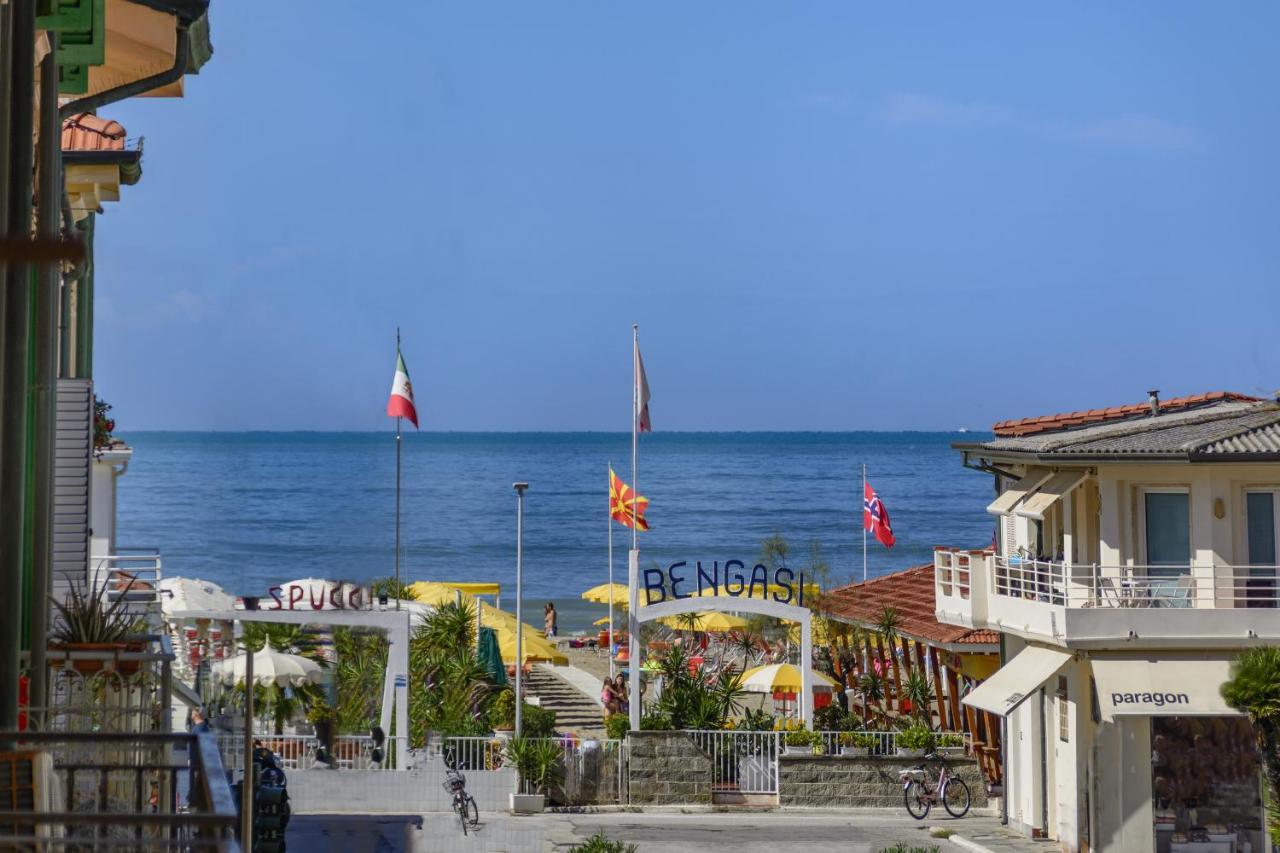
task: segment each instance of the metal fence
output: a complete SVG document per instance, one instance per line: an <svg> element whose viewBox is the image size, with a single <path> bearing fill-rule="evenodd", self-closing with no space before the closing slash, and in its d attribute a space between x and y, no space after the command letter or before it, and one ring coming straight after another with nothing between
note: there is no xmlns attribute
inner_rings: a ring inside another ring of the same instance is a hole
<svg viewBox="0 0 1280 853"><path fill-rule="evenodd" d="M172 851L208 850L230 853L240 850L234 839L238 816L214 740L207 735L37 732L0 733L0 741L15 749L0 758L0 848L36 851L88 851L93 850Z"/></svg>
<svg viewBox="0 0 1280 853"><path fill-rule="evenodd" d="M625 741L569 738L548 738L561 748L561 780L552 791L552 800L563 805L618 804L625 802L627 789L626 780L627 754ZM492 737L460 737L446 736L439 744L440 753L446 762L460 770L471 772L495 771L511 767L506 751L507 739Z"/></svg>
<svg viewBox="0 0 1280 853"><path fill-rule="evenodd" d="M332 767L351 770L396 770L397 737L386 737L381 747L368 735L353 736L348 735L334 737L329 762L320 761L320 741L313 735L279 735L262 733L254 735L254 739L273 752L286 770L301 770ZM243 733L216 732L215 736L224 768L234 771L243 771L245 750Z"/></svg>

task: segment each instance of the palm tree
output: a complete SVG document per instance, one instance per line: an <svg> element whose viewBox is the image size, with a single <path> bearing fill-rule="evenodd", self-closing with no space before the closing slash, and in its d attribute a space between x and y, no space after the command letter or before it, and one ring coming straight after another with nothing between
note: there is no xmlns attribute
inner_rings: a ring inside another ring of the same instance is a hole
<svg viewBox="0 0 1280 853"><path fill-rule="evenodd" d="M871 702L881 702L884 698L884 684L882 678L873 672L867 672L859 680L858 689L863 701L863 717L864 729L867 725Z"/></svg>
<svg viewBox="0 0 1280 853"><path fill-rule="evenodd" d="M351 732L366 731L377 722L389 645L385 636L379 632L339 627L333 632L337 662L335 676L337 704L335 709L338 731Z"/></svg>
<svg viewBox="0 0 1280 853"><path fill-rule="evenodd" d="M896 700L894 704L896 709L901 699L901 683L898 659L896 652L896 643L901 622L897 611L894 607L885 606L876 625L876 630L882 638L887 647L893 674L893 684Z"/></svg>
<svg viewBox="0 0 1280 853"><path fill-rule="evenodd" d="M913 715L927 724L931 715L930 704L933 700L934 696L933 688L927 677L922 671L912 670L907 675L903 686L906 697L911 703Z"/></svg>
<svg viewBox="0 0 1280 853"><path fill-rule="evenodd" d="M1230 679L1221 686L1221 694L1228 705L1246 714L1252 723L1265 770L1270 801L1267 809L1270 832L1273 838L1280 835L1280 647L1261 646L1244 651L1233 665Z"/></svg>
<svg viewBox="0 0 1280 853"><path fill-rule="evenodd" d="M244 622L243 633L243 642L246 647L254 652L261 651L265 645L277 651L299 655L323 662L320 653L319 642L315 633L303 625L256 622Z"/></svg>
<svg viewBox="0 0 1280 853"><path fill-rule="evenodd" d="M448 602L438 606L425 620L419 633L423 642L434 649L450 651L470 650L474 644L476 628L476 611L468 602Z"/></svg>

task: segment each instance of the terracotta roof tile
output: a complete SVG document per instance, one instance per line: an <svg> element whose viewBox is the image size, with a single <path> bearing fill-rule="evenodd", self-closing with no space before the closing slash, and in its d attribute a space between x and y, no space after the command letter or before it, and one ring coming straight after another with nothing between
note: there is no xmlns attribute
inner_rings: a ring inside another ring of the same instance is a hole
<svg viewBox="0 0 1280 853"><path fill-rule="evenodd" d="M1114 420L1144 415L1150 412L1149 403L1143 403L1097 409L1000 421L993 426L992 430L997 437L1017 437L1064 429L1086 423ZM1216 391L1160 401L1160 413L1166 413L1181 410L1200 405L1224 401L1257 402L1264 399L1232 392Z"/></svg>
<svg viewBox="0 0 1280 853"><path fill-rule="evenodd" d="M926 564L832 590L824 597L822 609L833 616L861 624L872 625L878 621L885 607L895 607L900 621L899 630L903 635L937 644L993 645L999 642L997 632L973 629L941 623L935 617L934 566Z"/></svg>
<svg viewBox="0 0 1280 853"><path fill-rule="evenodd" d="M118 122L101 118L88 113L81 113L70 117L64 121L62 128L61 141L63 151L123 151L126 146L126 131Z"/></svg>

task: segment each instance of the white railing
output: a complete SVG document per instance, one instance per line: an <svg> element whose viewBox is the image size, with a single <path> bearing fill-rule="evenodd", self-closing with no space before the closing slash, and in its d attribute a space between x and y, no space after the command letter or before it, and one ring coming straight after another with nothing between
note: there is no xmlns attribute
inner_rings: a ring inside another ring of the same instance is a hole
<svg viewBox="0 0 1280 853"><path fill-rule="evenodd" d="M778 790L778 770L777 757L781 748L783 733L774 731L744 731L701 730L688 732L695 742L710 757L712 765L712 793L734 791L744 794L776 794Z"/></svg>
<svg viewBox="0 0 1280 853"><path fill-rule="evenodd" d="M841 732L824 731L817 733L821 739L821 754L830 755L839 755L845 747L856 749L865 748L868 756L895 756L899 746L897 738L900 733L895 731L875 731ZM967 734L936 732L937 750L941 752L968 754L970 739ZM850 742L842 744L842 738Z"/></svg>
<svg viewBox="0 0 1280 853"><path fill-rule="evenodd" d="M562 749L562 776L556 792L557 798L570 805L624 803L626 795L626 742L621 740L600 740L563 737L545 739L554 742ZM506 752L507 739L490 736L446 736L440 743L439 749L446 765L465 772L496 771L511 767Z"/></svg>
<svg viewBox="0 0 1280 853"><path fill-rule="evenodd" d="M380 748L368 735L355 736L347 735L334 737L329 763L320 761L320 742L314 735L280 734L255 734L254 739L273 752L285 769L301 770L333 767L359 770L394 769L398 737L386 737ZM229 770L244 770L244 738L242 734L217 732L217 741L224 767ZM381 761L376 760L377 750L381 750Z"/></svg>
<svg viewBox="0 0 1280 853"><path fill-rule="evenodd" d="M1219 609L1280 607L1280 568L1269 566L1240 566L1217 564L1203 566L1073 565L1064 562L997 556L993 558L992 591L997 595L1071 608L1194 608Z"/></svg>
<svg viewBox="0 0 1280 853"><path fill-rule="evenodd" d="M935 589L939 608L950 611L969 612L975 620L985 613L987 595L1066 608L1142 608L1197 609L1280 608L1280 567L1219 564L1167 566L1074 564L1063 561L997 555L991 551L969 551L939 547L934 553ZM969 604L959 604L957 600L969 600Z"/></svg>
<svg viewBox="0 0 1280 853"><path fill-rule="evenodd" d="M108 555L94 555L89 558L91 586L104 590L108 601L124 600L129 613L141 618L161 613L159 584L163 577L162 560L157 548L118 548L119 553Z"/></svg>

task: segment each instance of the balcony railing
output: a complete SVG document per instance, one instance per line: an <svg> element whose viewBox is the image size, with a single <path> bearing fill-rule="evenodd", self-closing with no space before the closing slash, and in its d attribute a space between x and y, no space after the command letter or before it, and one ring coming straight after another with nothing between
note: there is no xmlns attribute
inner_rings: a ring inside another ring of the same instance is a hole
<svg viewBox="0 0 1280 853"><path fill-rule="evenodd" d="M170 851L206 850L233 853L239 850L234 835L237 819L234 801L212 737L205 735L37 732L0 733L0 743L15 751L0 753L7 784L0 784L6 801L0 804L0 848L39 851L105 850ZM51 756L51 768L32 757L41 753Z"/></svg>
<svg viewBox="0 0 1280 853"><path fill-rule="evenodd" d="M935 582L940 599L975 599L974 578L982 578L993 596L1072 609L1095 608L1138 608L1203 609L1280 608L1280 566L1199 565L1129 565L1073 564L1067 562L1003 556L989 551L965 551L941 548L935 550Z"/></svg>
<svg viewBox="0 0 1280 853"><path fill-rule="evenodd" d="M161 613L160 582L163 578L162 559L159 550L154 548L118 548L117 553L108 555L94 555L89 558L90 578L92 586L99 589L105 588L108 600L114 601L122 598L126 601L125 608L135 618L159 617Z"/></svg>
<svg viewBox="0 0 1280 853"><path fill-rule="evenodd" d="M286 770L302 770L331 767L360 770L394 770L399 737L386 737L380 747L369 735L343 735L334 737L329 763L319 761L321 744L315 736L290 734L282 735L259 733L253 737L273 752ZM243 770L245 751L243 734L219 731L215 733L224 766L229 770L238 771Z"/></svg>

